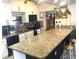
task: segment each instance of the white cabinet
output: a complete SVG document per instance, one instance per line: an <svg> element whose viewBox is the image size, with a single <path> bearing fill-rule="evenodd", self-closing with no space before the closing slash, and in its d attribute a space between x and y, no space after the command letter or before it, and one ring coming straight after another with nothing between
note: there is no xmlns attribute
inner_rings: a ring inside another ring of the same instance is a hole
<svg viewBox="0 0 79 59"><path fill-rule="evenodd" d="M2 58L4 58L8 56L8 51L7 46L6 39L2 39Z"/></svg>
<svg viewBox="0 0 79 59"><path fill-rule="evenodd" d="M37 29L37 34L40 34L41 33L41 29Z"/></svg>
<svg viewBox="0 0 79 59"><path fill-rule="evenodd" d="M27 40L28 39L34 36L33 31L30 31L26 33L25 36L26 38L27 36Z"/></svg>
<svg viewBox="0 0 79 59"><path fill-rule="evenodd" d="M24 32L26 33L19 34L19 38L20 42L23 42L21 41L26 40L34 36L33 33L33 31L28 31L30 32Z"/></svg>
<svg viewBox="0 0 79 59"><path fill-rule="evenodd" d="M42 27L41 30L43 33L45 31L44 27Z"/></svg>
<svg viewBox="0 0 79 59"><path fill-rule="evenodd" d="M19 34L19 40L21 43L24 39L25 40L24 32L23 34Z"/></svg>
<svg viewBox="0 0 79 59"><path fill-rule="evenodd" d="M44 28L43 27L39 29L37 29L37 34L39 34L43 32L44 32Z"/></svg>
<svg viewBox="0 0 79 59"><path fill-rule="evenodd" d="M26 55L25 54L15 50L13 50L13 53L14 59L26 59Z"/></svg>

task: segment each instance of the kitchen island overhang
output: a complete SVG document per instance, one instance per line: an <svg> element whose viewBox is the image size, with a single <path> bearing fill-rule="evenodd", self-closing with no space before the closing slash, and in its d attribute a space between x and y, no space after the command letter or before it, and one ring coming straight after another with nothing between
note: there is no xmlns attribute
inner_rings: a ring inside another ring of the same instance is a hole
<svg viewBox="0 0 79 59"><path fill-rule="evenodd" d="M26 40L20 43L15 44L9 47L10 48L13 49L13 50L25 54L25 55L29 55L30 57L39 58L39 59L47 59L48 57L51 54L52 51L54 52L54 55L57 55L58 52L60 53L59 51L54 51L56 49L57 50L59 48L60 50L61 48L63 49L63 46L64 44L63 41L64 39L67 40L65 39L72 32L73 29L70 29L70 28L62 28L62 29L52 29L44 32L44 33L42 33L32 38L30 42L28 40ZM60 48L59 46L62 46L62 47ZM61 45L61 43L63 44ZM51 59L50 57L49 58ZM67 38L68 39L68 38ZM30 39L29 39L30 40ZM58 48L57 47L58 47ZM56 48L57 48L57 49ZM25 58L26 59L26 58ZM31 58L30 58L31 59ZM55 58L54 59L55 59Z"/></svg>

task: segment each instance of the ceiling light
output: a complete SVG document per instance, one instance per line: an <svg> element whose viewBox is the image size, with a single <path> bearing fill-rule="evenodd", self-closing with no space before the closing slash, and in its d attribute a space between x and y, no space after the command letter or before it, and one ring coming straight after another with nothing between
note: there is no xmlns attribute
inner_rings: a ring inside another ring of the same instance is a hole
<svg viewBox="0 0 79 59"><path fill-rule="evenodd" d="M65 3L67 2L63 1L58 5L63 6L67 4Z"/></svg>
<svg viewBox="0 0 79 59"><path fill-rule="evenodd" d="M54 0L54 3L57 3L58 1L59 0Z"/></svg>
<svg viewBox="0 0 79 59"><path fill-rule="evenodd" d="M39 2L43 1L41 0L37 1Z"/></svg>
<svg viewBox="0 0 79 59"><path fill-rule="evenodd" d="M26 5L27 1L25 0L24 2Z"/></svg>
<svg viewBox="0 0 79 59"><path fill-rule="evenodd" d="M39 0L38 3L46 1L44 0Z"/></svg>

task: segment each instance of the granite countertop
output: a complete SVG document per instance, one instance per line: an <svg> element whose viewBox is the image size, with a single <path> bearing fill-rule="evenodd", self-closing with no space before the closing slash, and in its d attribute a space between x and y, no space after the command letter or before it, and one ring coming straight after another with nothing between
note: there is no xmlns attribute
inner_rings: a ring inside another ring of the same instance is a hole
<svg viewBox="0 0 79 59"><path fill-rule="evenodd" d="M29 55L36 56L34 57L40 58L44 58L58 45L69 33L73 30L69 28L63 28L61 29L52 29L44 32L38 35L27 40L23 41L20 43L15 44L9 47L10 48L14 49L15 50L20 51Z"/></svg>

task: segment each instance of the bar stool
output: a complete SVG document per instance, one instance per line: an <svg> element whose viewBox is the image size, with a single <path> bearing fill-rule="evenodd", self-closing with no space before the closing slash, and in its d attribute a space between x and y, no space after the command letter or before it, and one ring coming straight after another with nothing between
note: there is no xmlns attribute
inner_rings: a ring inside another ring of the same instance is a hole
<svg viewBox="0 0 79 59"><path fill-rule="evenodd" d="M70 39L70 42L75 43L76 41L76 39Z"/></svg>
<svg viewBox="0 0 79 59"><path fill-rule="evenodd" d="M76 40L77 39L72 39L72 44L75 44Z"/></svg>
<svg viewBox="0 0 79 59"><path fill-rule="evenodd" d="M73 51L73 47L71 41L69 45L65 45L63 55L63 59L64 59L65 55L65 54L67 51L68 49L69 53L69 56L70 54L69 58L72 59Z"/></svg>
<svg viewBox="0 0 79 59"><path fill-rule="evenodd" d="M72 59L73 53L73 46L70 44L67 49L68 51L69 49L70 59Z"/></svg>
<svg viewBox="0 0 79 59"><path fill-rule="evenodd" d="M65 59L65 56L67 55L65 55L67 51L68 45L65 45L64 48L63 55L63 59Z"/></svg>
<svg viewBox="0 0 79 59"><path fill-rule="evenodd" d="M76 43L76 39L72 39L72 45L74 49L73 50L75 56L76 54L76 49L75 51Z"/></svg>

